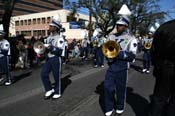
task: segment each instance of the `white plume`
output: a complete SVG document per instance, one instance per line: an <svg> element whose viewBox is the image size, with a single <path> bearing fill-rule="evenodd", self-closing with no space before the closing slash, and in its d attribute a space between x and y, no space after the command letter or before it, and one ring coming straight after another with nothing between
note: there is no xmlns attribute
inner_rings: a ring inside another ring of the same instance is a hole
<svg viewBox="0 0 175 116"><path fill-rule="evenodd" d="M119 15L123 15L130 16L131 15L131 11L129 9L126 4L123 4L119 11L118 12Z"/></svg>

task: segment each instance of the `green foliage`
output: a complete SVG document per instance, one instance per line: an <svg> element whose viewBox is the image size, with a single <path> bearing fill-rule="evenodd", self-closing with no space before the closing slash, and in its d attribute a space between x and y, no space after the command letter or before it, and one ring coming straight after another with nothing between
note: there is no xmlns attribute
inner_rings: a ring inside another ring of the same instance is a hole
<svg viewBox="0 0 175 116"><path fill-rule="evenodd" d="M129 8L132 12L130 25L131 31L135 33L136 31L141 33L145 33L148 31L147 27L155 23L155 21L161 21L161 23L164 19L166 14L166 12L160 12L160 6L158 5L158 1L160 0L78 0L76 9L77 8L79 8L83 7L88 8L93 17L95 18L96 22L96 26L100 28L104 33L104 36L109 34L115 27L115 23L118 19L119 17L117 14L119 10L123 4L127 4Z"/></svg>

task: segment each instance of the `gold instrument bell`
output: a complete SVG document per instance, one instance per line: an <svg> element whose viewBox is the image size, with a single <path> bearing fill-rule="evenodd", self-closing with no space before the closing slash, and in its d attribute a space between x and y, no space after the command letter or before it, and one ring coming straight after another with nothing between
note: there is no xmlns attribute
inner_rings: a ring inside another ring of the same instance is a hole
<svg viewBox="0 0 175 116"><path fill-rule="evenodd" d="M118 55L120 50L120 46L119 45L116 41L112 40L111 40L107 41L107 42L103 44L102 49L102 51L105 57L106 56L108 58L116 58Z"/></svg>
<svg viewBox="0 0 175 116"><path fill-rule="evenodd" d="M93 47L97 47L98 46L98 42L96 41L93 42Z"/></svg>
<svg viewBox="0 0 175 116"><path fill-rule="evenodd" d="M148 42L144 44L144 48L148 50L151 49L152 45L150 42Z"/></svg>

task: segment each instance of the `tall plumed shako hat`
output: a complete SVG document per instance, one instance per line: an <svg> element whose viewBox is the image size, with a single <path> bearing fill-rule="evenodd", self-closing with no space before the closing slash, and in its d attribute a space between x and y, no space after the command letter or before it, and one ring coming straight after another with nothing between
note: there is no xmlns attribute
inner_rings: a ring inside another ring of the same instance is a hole
<svg viewBox="0 0 175 116"><path fill-rule="evenodd" d="M54 27L61 28L62 27L60 18L58 14L57 14L53 16L52 21L49 25L52 26L56 26Z"/></svg>
<svg viewBox="0 0 175 116"><path fill-rule="evenodd" d="M116 23L116 25L122 25L129 26L129 22L130 22L129 18L126 16L121 16L120 18Z"/></svg>
<svg viewBox="0 0 175 116"><path fill-rule="evenodd" d="M120 15L120 19L115 23L119 25L124 25L129 26L129 21L130 23L129 16L131 15L131 11L129 9L126 4L123 4L119 11L118 10L118 15Z"/></svg>
<svg viewBox="0 0 175 116"><path fill-rule="evenodd" d="M4 35L5 33L3 28L3 24L0 24L0 35Z"/></svg>

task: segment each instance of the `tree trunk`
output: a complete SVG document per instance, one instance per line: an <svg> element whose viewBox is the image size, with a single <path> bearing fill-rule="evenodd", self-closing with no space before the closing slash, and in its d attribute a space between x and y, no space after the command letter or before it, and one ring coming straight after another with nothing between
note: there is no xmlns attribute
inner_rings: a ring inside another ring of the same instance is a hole
<svg viewBox="0 0 175 116"><path fill-rule="evenodd" d="M9 31L10 21L12 14L15 2L15 0L11 0L7 1L3 1L5 2L4 5L4 9L5 11L3 16L2 23L4 28L4 32L7 34L5 34L5 38L8 39L9 35Z"/></svg>

